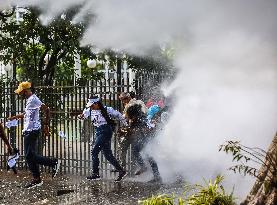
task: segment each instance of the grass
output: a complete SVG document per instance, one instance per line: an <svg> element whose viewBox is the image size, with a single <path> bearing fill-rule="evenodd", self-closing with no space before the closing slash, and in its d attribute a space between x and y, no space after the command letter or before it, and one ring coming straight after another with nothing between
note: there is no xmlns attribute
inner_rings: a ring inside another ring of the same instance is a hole
<svg viewBox="0 0 277 205"><path fill-rule="evenodd" d="M139 205L235 205L235 199L233 196L233 192L229 194L226 193L223 186L222 187L223 177L218 175L214 181L211 180L207 181L206 180L204 185L194 184L196 185L189 185L185 186L184 196L176 198L174 194L168 195L161 195L153 196L147 199L139 201Z"/></svg>

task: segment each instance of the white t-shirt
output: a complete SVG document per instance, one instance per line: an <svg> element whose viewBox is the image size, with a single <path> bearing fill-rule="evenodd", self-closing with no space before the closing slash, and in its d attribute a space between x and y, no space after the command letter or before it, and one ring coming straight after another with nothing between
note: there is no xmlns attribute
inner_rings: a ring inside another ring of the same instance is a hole
<svg viewBox="0 0 277 205"><path fill-rule="evenodd" d="M90 116L91 116L91 120L94 126L97 127L101 126L102 125L107 124L107 123L106 119L102 116L102 114L100 110L93 110L89 108L87 108L83 110L83 114L86 119ZM118 120L124 124L122 125L127 125L127 123L125 119L121 113L116 110L115 110L111 107L106 107L108 113L110 117L115 119Z"/></svg>
<svg viewBox="0 0 277 205"><path fill-rule="evenodd" d="M43 104L35 94L32 94L27 100L25 109L24 120L24 126L22 131L24 132L26 131L39 130L41 127L40 119L39 115L39 111L42 104Z"/></svg>

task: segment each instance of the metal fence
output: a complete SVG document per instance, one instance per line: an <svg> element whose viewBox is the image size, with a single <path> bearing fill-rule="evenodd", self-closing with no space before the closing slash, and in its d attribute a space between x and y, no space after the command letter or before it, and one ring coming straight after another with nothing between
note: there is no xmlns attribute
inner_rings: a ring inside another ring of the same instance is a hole
<svg viewBox="0 0 277 205"><path fill-rule="evenodd" d="M144 73L136 77L133 83L129 82L128 78L119 80L113 79L106 79L94 81L89 81L86 85L80 86L76 85L72 86L55 83L55 86L36 86L36 93L44 103L48 105L51 109L50 128L50 136L41 136L38 143L38 152L44 156L55 157L61 159L61 172L65 173L85 175L89 173L92 165L90 152L94 137L94 128L88 120L81 121L77 119L77 115L82 112L88 98L93 94L101 96L103 103L116 109L122 112L122 106L118 98L120 92L125 91L136 90L138 97L145 100L148 97L150 89L160 84L165 76L158 73ZM24 112L25 100L18 97L13 91L17 88L18 82L4 82L0 80L0 116L2 123L6 122L7 117ZM28 169L24 159L23 139L21 135L22 127L22 121L17 128L5 129L12 145L20 149L20 157L18 165L19 169ZM100 160L100 164L103 176L108 177L112 175L110 171L112 168L101 153ZM1 168L6 168L7 151L4 142L0 141L0 148ZM116 156L118 156L118 141L115 133L111 145ZM131 170L131 154L129 149L126 169ZM41 169L47 171L45 167Z"/></svg>

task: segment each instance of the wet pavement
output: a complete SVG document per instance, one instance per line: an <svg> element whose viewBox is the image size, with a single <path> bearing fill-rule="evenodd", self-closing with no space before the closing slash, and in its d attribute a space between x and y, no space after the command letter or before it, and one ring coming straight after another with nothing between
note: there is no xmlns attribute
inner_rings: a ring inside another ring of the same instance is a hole
<svg viewBox="0 0 277 205"><path fill-rule="evenodd" d="M163 184L143 182L134 181L134 179L126 179L118 184L112 180L107 180L89 181L84 178L86 177L74 176L60 176L53 180L49 176L49 174L44 174L43 177L44 184L40 187L28 190L23 188L30 178L30 177L27 171L20 171L16 177L13 173L9 173L4 170L0 172L0 204L31 204L35 205L46 204L88 204L111 205L133 205L138 204L138 200L144 199L155 194L172 193L172 192L181 194L184 183Z"/></svg>

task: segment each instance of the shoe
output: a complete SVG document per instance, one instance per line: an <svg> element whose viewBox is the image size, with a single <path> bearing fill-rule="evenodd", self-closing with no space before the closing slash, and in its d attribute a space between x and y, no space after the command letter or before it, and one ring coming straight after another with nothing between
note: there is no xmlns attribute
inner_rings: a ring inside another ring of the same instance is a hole
<svg viewBox="0 0 277 205"><path fill-rule="evenodd" d="M54 166L52 168L52 178L55 178L59 170L60 166L60 160L56 160L56 162Z"/></svg>
<svg viewBox="0 0 277 205"><path fill-rule="evenodd" d="M140 175L148 170L146 169L148 168L144 167L142 168L141 168L134 173L136 175Z"/></svg>
<svg viewBox="0 0 277 205"><path fill-rule="evenodd" d="M119 182L127 176L127 172L125 170L121 170L123 171L120 171L118 176L115 180L115 182Z"/></svg>
<svg viewBox="0 0 277 205"><path fill-rule="evenodd" d="M23 188L29 189L40 186L44 183L43 182L39 177L38 179L34 179Z"/></svg>
<svg viewBox="0 0 277 205"><path fill-rule="evenodd" d="M87 176L86 179L91 180L97 180L101 178L99 174L94 173L90 176Z"/></svg>
<svg viewBox="0 0 277 205"><path fill-rule="evenodd" d="M151 180L146 183L162 183L162 178L159 176L154 177L152 180Z"/></svg>

